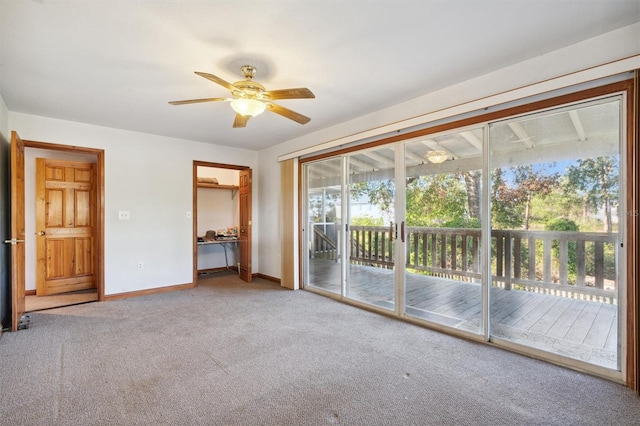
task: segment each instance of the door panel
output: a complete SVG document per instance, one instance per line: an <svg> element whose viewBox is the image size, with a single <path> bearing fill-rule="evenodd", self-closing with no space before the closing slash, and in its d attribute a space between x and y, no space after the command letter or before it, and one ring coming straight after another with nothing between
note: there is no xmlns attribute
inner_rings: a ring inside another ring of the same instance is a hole
<svg viewBox="0 0 640 426"><path fill-rule="evenodd" d="M492 200L491 225L492 280L491 293L491 336L614 370L621 368L621 339L623 323L620 319L619 306L625 306L624 280L621 281L619 250L623 221L619 219L624 203L620 154L621 105L619 100L604 100L563 108L490 125L489 141L493 159L491 172ZM499 153L508 146L508 160Z"/></svg>
<svg viewBox="0 0 640 426"><path fill-rule="evenodd" d="M252 194L252 178L251 169L241 170L239 174L239 232L238 242L239 246L240 268L239 275L241 279L247 282L252 282L251 255L251 214L252 202L251 198Z"/></svg>
<svg viewBox="0 0 640 426"><path fill-rule="evenodd" d="M24 181L24 144L15 131L13 130L11 144L11 228L12 248L11 252L12 266L11 270L12 278L12 330L17 331L20 318L25 313L25 248L24 244L25 234L25 199L24 194L25 190Z"/></svg>
<svg viewBox="0 0 640 426"><path fill-rule="evenodd" d="M95 173L93 164L54 160L49 160L38 158L36 162L36 191L37 257L36 294L40 296L65 292L95 288L94 269L94 233L95 213L92 208L95 204Z"/></svg>
<svg viewBox="0 0 640 426"><path fill-rule="evenodd" d="M481 249L480 208L482 172L481 148L484 137L482 127L464 131L432 136L426 145L422 140L405 143L406 233L406 249L405 274L406 290L405 311L407 315L478 334L481 329L481 314L483 306L481 276L482 260ZM476 142L476 147L469 145L464 159L454 158L450 153L469 140Z"/></svg>
<svg viewBox="0 0 640 426"><path fill-rule="evenodd" d="M348 159L349 193L349 220L348 245L349 261L348 266L346 296L356 300L391 310L395 310L395 283L394 279L395 269L402 266L395 263L395 237L399 231L394 224L395 214L395 152L387 147L350 155Z"/></svg>
<svg viewBox="0 0 640 426"><path fill-rule="evenodd" d="M341 245L344 233L344 223L341 212L342 200L341 192L342 172L342 160L338 158L332 158L306 165L306 181L307 225L308 233L306 242L308 255L305 284L340 295L342 294L342 261L341 257L342 249Z"/></svg>

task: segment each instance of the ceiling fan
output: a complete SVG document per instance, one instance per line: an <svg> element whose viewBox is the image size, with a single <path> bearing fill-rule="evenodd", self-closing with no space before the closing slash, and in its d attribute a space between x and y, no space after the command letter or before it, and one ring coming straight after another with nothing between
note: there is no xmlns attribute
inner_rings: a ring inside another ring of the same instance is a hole
<svg viewBox="0 0 640 426"><path fill-rule="evenodd" d="M245 79L232 84L214 75L196 71L196 74L222 86L231 91L232 98L209 98L175 101L168 102L172 105L178 105L207 102L229 102L236 113L233 128L245 127L249 119L268 110L302 124L309 122L310 118L272 102L273 100L290 99L315 98L314 94L307 88L297 88L266 91L263 85L252 80L256 73L256 67L245 65L240 67Z"/></svg>

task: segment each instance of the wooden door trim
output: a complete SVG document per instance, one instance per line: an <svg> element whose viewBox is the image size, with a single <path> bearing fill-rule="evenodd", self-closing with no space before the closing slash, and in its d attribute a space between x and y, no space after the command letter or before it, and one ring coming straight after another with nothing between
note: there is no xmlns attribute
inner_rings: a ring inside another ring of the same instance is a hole
<svg viewBox="0 0 640 426"><path fill-rule="evenodd" d="M194 287L197 286L198 278L198 274L197 257L198 253L197 236L197 212L198 208L197 191L198 187L197 183L197 167L205 167L227 169L242 171L243 170L251 170L251 167L241 165L237 165L194 160L192 168L192 247L193 265L192 278ZM236 253L240 253L239 248ZM249 248L251 253L252 247ZM252 244L251 239L249 244Z"/></svg>
<svg viewBox="0 0 640 426"><path fill-rule="evenodd" d="M105 201L104 190L105 180L104 161L105 151L101 149L51 143L28 140L23 140L24 148L36 148L44 150L96 155L96 226L94 231L95 235L95 281L99 301L105 301L104 280L104 229Z"/></svg>

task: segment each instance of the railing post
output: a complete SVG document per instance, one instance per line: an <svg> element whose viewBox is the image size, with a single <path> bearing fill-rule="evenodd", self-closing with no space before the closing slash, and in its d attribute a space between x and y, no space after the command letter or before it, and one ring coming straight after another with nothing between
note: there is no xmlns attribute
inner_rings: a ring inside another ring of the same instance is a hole
<svg viewBox="0 0 640 426"><path fill-rule="evenodd" d="M533 237L529 237L528 240L528 280L535 280L536 276L536 239Z"/></svg>
<svg viewBox="0 0 640 426"><path fill-rule="evenodd" d="M461 242L461 263L462 263L461 267L462 271L467 272L468 270L468 261L467 244L468 236L466 235L462 235Z"/></svg>
<svg viewBox="0 0 640 426"><path fill-rule="evenodd" d="M511 247L511 233L508 231L504 233L504 262L505 266L504 277L504 286L505 290L511 290L511 281L512 259L513 257Z"/></svg>
<svg viewBox="0 0 640 426"><path fill-rule="evenodd" d="M559 247L559 283L564 285L568 284L568 260L569 262L568 253L568 240L564 238L560 238L558 241Z"/></svg>
<svg viewBox="0 0 640 426"><path fill-rule="evenodd" d="M450 242L450 259L451 257L450 265L450 269L454 272L457 268L457 233L456 235L455 233L451 235Z"/></svg>
<svg viewBox="0 0 640 426"><path fill-rule="evenodd" d="M543 281L548 283L551 282L551 240L549 236L545 236L543 240Z"/></svg>
<svg viewBox="0 0 640 426"><path fill-rule="evenodd" d="M496 277L503 277L504 275L503 271L504 251L503 232L499 231L495 233L496 245Z"/></svg>
<svg viewBox="0 0 640 426"><path fill-rule="evenodd" d="M594 261L595 265L595 284L596 288L600 289L604 289L604 243L601 241L596 241L594 249L595 249L595 257Z"/></svg>
<svg viewBox="0 0 640 426"><path fill-rule="evenodd" d="M522 261L521 257L522 252L521 247L522 249L522 238L519 236L513 236L513 263L514 261L513 268L513 276L516 280L521 278L521 269Z"/></svg>
<svg viewBox="0 0 640 426"><path fill-rule="evenodd" d="M576 251L576 286L583 287L585 286L586 266L585 243L584 239L577 240Z"/></svg>

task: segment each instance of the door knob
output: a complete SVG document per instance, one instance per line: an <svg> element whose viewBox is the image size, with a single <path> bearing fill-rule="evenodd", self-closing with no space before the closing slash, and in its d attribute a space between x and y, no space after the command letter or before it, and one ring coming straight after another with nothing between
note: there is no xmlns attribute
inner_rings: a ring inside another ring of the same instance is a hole
<svg viewBox="0 0 640 426"><path fill-rule="evenodd" d="M40 232L36 233L36 235L41 236L47 235L46 234L46 232L44 231L38 231Z"/></svg>

